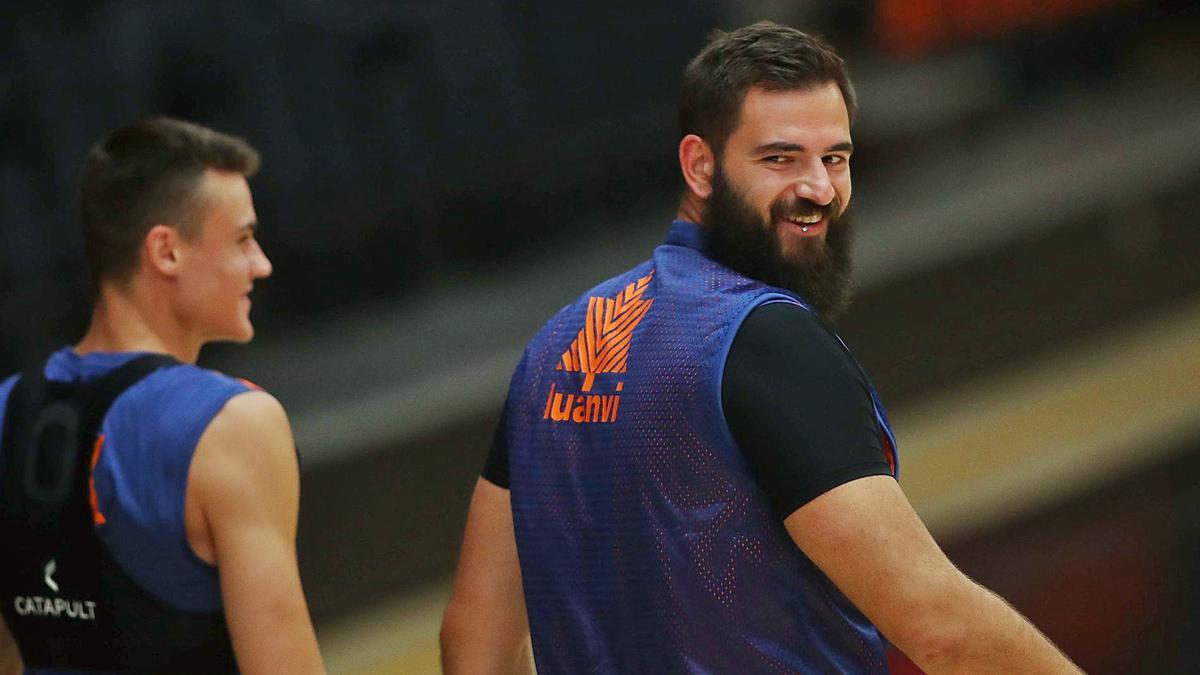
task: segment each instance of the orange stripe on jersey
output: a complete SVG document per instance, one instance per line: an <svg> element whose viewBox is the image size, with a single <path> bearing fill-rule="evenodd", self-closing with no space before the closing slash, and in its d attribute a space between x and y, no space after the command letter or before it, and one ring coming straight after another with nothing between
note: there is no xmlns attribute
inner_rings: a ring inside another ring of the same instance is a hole
<svg viewBox="0 0 1200 675"><path fill-rule="evenodd" d="M263 391L262 387L244 378L236 378L241 382L252 389L259 391Z"/></svg>
<svg viewBox="0 0 1200 675"><path fill-rule="evenodd" d="M99 509L98 500L93 472L99 460L105 436L101 434L96 439L91 459L89 477L89 496L91 508L93 516L93 520L96 525L102 525L106 523L107 519Z"/></svg>
<svg viewBox="0 0 1200 675"><path fill-rule="evenodd" d="M896 452L887 433L881 430L880 436L884 447L885 456L893 475L896 475Z"/></svg>

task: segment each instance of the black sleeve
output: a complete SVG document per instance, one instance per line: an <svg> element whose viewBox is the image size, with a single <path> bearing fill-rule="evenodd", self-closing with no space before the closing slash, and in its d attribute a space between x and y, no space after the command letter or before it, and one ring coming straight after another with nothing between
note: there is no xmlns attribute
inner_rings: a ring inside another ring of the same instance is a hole
<svg viewBox="0 0 1200 675"><path fill-rule="evenodd" d="M502 414L496 425L490 450L481 473L482 477L495 485L506 489L510 489L510 482L507 441L504 429L504 415Z"/></svg>
<svg viewBox="0 0 1200 675"><path fill-rule="evenodd" d="M748 460L781 520L827 490L864 476L892 474L882 446L881 433L865 377L831 331L810 312L789 303L771 303L754 309L739 329L728 356L722 382L722 399L726 420L733 437Z"/></svg>

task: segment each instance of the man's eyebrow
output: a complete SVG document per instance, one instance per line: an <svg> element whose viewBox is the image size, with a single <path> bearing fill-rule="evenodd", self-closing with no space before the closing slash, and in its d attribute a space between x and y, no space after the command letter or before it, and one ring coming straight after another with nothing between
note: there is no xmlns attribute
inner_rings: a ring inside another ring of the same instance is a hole
<svg viewBox="0 0 1200 675"><path fill-rule="evenodd" d="M776 141L757 146L754 150L754 154L760 154L770 152L802 152L805 150L804 146L795 143L780 141Z"/></svg>
<svg viewBox="0 0 1200 675"><path fill-rule="evenodd" d="M757 146L754 150L754 154L760 154L770 152L805 152L805 146L796 143L781 141L776 141ZM853 152L853 143L846 141L828 147L824 152Z"/></svg>

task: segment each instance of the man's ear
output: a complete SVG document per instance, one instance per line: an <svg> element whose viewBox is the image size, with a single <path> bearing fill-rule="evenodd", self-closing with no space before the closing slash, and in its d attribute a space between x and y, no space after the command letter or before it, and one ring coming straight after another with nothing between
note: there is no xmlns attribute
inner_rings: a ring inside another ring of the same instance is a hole
<svg viewBox="0 0 1200 675"><path fill-rule="evenodd" d="M165 276L174 277L178 274L180 259L180 253L179 249L180 237L176 229L170 226L162 224L156 224L148 232L143 242L142 251L143 261L147 268Z"/></svg>
<svg viewBox="0 0 1200 675"><path fill-rule="evenodd" d="M690 190L698 197L706 200L712 192L712 181L715 170L715 156L711 148L705 140L694 134L689 134L682 139L679 146L679 158L682 175Z"/></svg>

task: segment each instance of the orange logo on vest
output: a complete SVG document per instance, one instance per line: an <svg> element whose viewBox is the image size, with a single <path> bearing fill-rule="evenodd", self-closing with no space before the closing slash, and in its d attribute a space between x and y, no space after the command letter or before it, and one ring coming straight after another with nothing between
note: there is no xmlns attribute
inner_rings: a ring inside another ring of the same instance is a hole
<svg viewBox="0 0 1200 675"><path fill-rule="evenodd" d="M642 298L652 277L652 273L630 284L614 298L590 297L584 326L556 365L556 370L585 373L581 393L560 392L552 383L543 417L552 421L595 422L611 422L616 420L623 383L618 381L614 394L591 394L597 373L626 373L632 333L651 307L653 299Z"/></svg>

